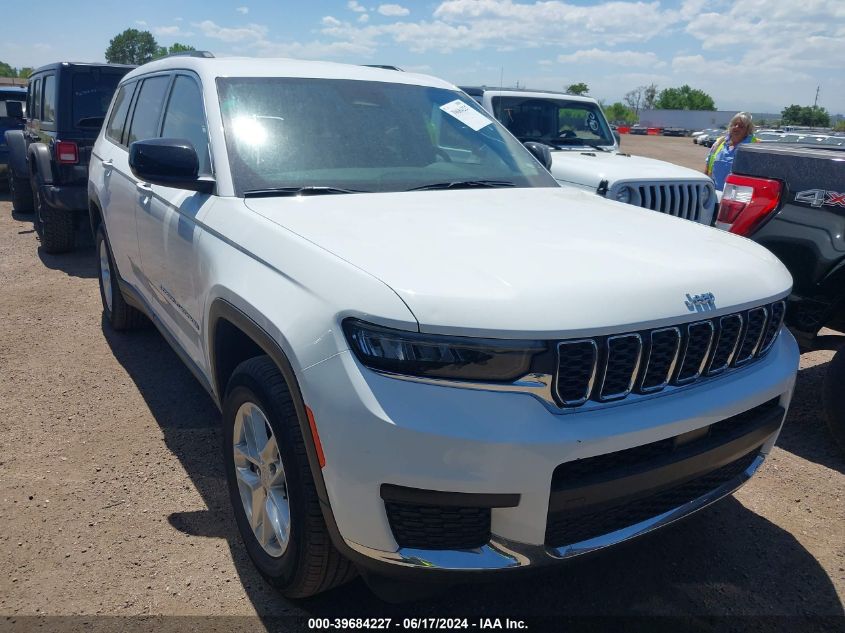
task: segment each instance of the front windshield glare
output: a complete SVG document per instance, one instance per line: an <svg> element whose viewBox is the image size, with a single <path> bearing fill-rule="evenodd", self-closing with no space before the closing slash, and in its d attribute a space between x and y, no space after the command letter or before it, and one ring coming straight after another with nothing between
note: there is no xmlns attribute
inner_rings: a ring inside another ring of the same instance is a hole
<svg viewBox="0 0 845 633"><path fill-rule="evenodd" d="M602 146L612 146L615 142L605 118L595 103L562 99L529 97L493 97L492 104L496 118L504 123L510 132L522 141L539 141L556 147L589 145Z"/></svg>
<svg viewBox="0 0 845 633"><path fill-rule="evenodd" d="M330 188L335 191L403 191L463 183L515 187L558 186L549 173L487 113L460 92L422 86L364 81L302 78L218 78L217 83L231 169L236 195L296 188Z"/></svg>

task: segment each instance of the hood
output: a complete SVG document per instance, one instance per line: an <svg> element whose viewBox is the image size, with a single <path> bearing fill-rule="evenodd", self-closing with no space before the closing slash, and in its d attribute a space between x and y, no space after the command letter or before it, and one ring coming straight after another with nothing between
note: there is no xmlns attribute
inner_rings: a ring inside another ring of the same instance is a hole
<svg viewBox="0 0 845 633"><path fill-rule="evenodd" d="M613 152L604 152L596 150L577 149L575 150L553 150L551 153L553 161L551 172L558 181L584 186L594 191L603 180L608 180L610 185L620 181L694 181L710 181L703 173L659 160Z"/></svg>
<svg viewBox="0 0 845 633"><path fill-rule="evenodd" d="M282 198L247 198L244 203L255 212L383 281L405 302L418 321L421 331L480 336L560 338L590 333L595 335L695 320L684 304L688 294L714 293L716 308L708 317L782 297L790 290L791 278L782 263L766 249L744 238L684 220L606 200L574 188L550 188L431 191Z"/></svg>

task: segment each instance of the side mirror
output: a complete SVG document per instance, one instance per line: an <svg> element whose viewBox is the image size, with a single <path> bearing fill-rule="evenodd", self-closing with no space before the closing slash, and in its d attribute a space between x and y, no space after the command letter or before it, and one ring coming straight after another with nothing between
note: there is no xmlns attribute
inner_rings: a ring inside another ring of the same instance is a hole
<svg viewBox="0 0 845 633"><path fill-rule="evenodd" d="M158 138L133 142L129 148L129 165L132 172L139 179L153 184L205 193L212 192L215 184L214 179L200 179L198 174L199 170L199 161L196 151L190 141L183 139Z"/></svg>
<svg viewBox="0 0 845 633"><path fill-rule="evenodd" d="M552 165L552 158L549 146L538 142L528 141L523 144L533 156L548 170L550 170Z"/></svg>
<svg viewBox="0 0 845 633"><path fill-rule="evenodd" d="M23 106L23 102L11 100L5 102L6 106L6 115L11 118L24 119Z"/></svg>

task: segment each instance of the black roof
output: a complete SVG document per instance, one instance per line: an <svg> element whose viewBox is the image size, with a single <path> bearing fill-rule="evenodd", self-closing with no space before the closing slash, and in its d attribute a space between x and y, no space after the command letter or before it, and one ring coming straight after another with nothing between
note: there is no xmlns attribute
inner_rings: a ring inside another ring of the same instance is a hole
<svg viewBox="0 0 845 633"><path fill-rule="evenodd" d="M100 63L78 62L55 62L49 64L43 65L31 72L32 75L45 71L54 70L60 67L79 67L102 68L109 68L130 70L138 67L134 65L120 64Z"/></svg>

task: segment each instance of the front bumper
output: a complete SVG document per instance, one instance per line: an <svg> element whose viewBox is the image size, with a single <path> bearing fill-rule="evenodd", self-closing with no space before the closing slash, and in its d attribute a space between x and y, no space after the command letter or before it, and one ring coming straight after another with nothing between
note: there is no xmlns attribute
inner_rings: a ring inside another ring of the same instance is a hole
<svg viewBox="0 0 845 633"><path fill-rule="evenodd" d="M402 381L376 374L360 366L349 351L307 369L301 385L305 401L313 410L326 461L323 472L332 513L344 548L377 565L380 570L475 572L543 565L612 545L667 525L734 491L752 476L774 444L792 394L799 354L794 339L784 330L766 357L753 365L693 387L629 403L621 403L587 411L556 414L529 395L474 391ZM699 430L771 402L778 408L777 419L758 426L749 444L736 447L744 461L731 454L712 466L715 470L729 461L738 469L700 494L648 516L638 516L628 524L572 542L553 542L549 527L561 495L553 487L566 487L565 479L554 484L557 468L578 460L616 454L676 437L695 437ZM402 547L397 541L380 491L383 484L420 490L518 498L517 504L490 509L490 536L487 542L471 548Z"/></svg>

